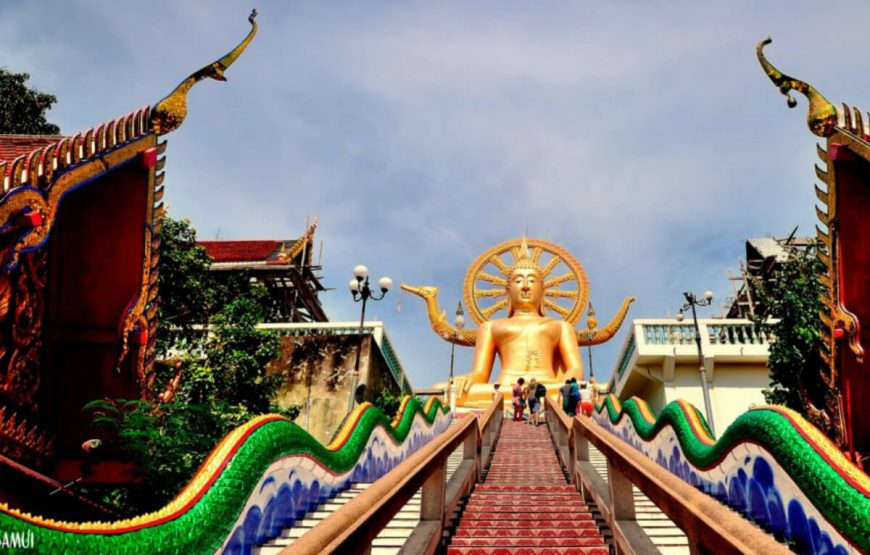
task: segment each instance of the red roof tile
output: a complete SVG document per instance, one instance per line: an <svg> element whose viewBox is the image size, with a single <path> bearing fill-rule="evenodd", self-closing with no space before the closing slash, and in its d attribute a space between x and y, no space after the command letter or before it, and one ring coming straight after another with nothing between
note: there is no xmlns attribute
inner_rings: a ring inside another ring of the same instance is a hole
<svg viewBox="0 0 870 555"><path fill-rule="evenodd" d="M220 241L197 241L198 245L204 247L211 258L216 262L235 262L266 261L281 245L281 241L275 240L236 240Z"/></svg>
<svg viewBox="0 0 870 555"><path fill-rule="evenodd" d="M47 135L0 135L0 162L5 161L10 162L14 160L19 156L28 154L36 150L61 141L65 136Z"/></svg>

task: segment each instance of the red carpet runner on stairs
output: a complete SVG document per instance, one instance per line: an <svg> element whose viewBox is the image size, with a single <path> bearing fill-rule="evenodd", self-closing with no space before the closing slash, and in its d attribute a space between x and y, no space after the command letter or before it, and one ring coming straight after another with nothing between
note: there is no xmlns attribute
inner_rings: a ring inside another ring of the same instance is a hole
<svg viewBox="0 0 870 555"><path fill-rule="evenodd" d="M470 498L448 548L448 555L568 555L583 554L608 555L609 551L581 494L568 484L560 466L546 427L536 427L520 422L504 421L489 471L484 481L476 487Z"/></svg>

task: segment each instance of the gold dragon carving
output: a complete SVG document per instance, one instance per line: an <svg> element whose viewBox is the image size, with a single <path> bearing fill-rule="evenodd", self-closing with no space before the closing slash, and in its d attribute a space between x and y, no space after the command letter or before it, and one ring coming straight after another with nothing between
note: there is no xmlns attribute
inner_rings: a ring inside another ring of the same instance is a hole
<svg viewBox="0 0 870 555"><path fill-rule="evenodd" d="M837 121L837 113L835 107L813 87L805 82L783 74L770 63L764 55L763 48L773 41L769 37L757 44L756 51L757 57L765 72L774 84L787 99L787 103L790 108L794 108L797 104L796 99L790 94L793 89L807 97L809 104L807 122L810 130L819 137L826 137L832 134Z"/></svg>

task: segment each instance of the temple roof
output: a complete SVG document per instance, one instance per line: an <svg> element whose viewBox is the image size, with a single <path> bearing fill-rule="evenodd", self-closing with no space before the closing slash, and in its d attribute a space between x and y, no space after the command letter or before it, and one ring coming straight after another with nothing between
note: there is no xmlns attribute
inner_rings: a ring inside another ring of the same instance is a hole
<svg viewBox="0 0 870 555"><path fill-rule="evenodd" d="M318 220L315 217L313 221L308 227L302 237L296 239L276 240L231 240L197 241L198 245L202 246L213 260L213 269L268 264L287 265L297 263L297 259L301 254L305 254L305 260L300 260L304 266L311 263L311 247ZM309 248L306 254L305 249L307 244Z"/></svg>
<svg viewBox="0 0 870 555"><path fill-rule="evenodd" d="M38 149L61 141L66 136L56 135L0 135L0 161L11 161L22 155L29 154L33 151Z"/></svg>
<svg viewBox="0 0 870 555"><path fill-rule="evenodd" d="M34 151L59 142L67 137L59 135L17 135L13 134L9 135L0 134L0 162L11 162L20 156L24 155L28 155ZM11 165L8 165L8 171L11 171Z"/></svg>
<svg viewBox="0 0 870 555"><path fill-rule="evenodd" d="M283 245L285 249L296 244L299 239L289 239L287 240L230 240L198 241L198 244L204 248L215 263L236 262L260 262L277 261Z"/></svg>

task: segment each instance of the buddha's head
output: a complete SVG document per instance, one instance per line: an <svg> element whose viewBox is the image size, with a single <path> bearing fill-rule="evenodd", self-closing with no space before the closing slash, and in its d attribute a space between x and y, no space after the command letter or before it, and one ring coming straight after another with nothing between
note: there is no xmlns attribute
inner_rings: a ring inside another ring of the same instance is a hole
<svg viewBox="0 0 870 555"><path fill-rule="evenodd" d="M508 317L513 316L516 311L533 311L542 316L544 315L544 308L543 304L544 294L543 278L537 265L531 258L525 238L523 238L519 255L515 263L509 270L507 283Z"/></svg>

